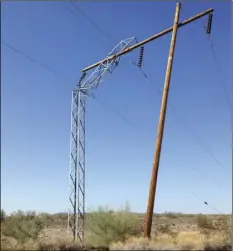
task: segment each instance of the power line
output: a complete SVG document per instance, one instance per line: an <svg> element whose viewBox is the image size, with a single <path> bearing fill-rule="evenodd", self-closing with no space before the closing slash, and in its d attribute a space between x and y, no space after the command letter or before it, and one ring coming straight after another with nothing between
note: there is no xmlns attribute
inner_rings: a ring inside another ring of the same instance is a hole
<svg viewBox="0 0 233 251"><path fill-rule="evenodd" d="M202 173L200 176L199 172L197 172L197 170L193 168L192 168L188 165L185 166L187 167L194 172L198 173L200 178L205 179L210 181L217 186L219 190L219 188L222 189L223 189L223 185L221 185L217 182L209 177L205 172L204 176ZM174 152L170 151L169 152L166 148L166 151L172 155L173 156L174 156ZM180 162L184 162L185 164L185 161L183 159L179 158L176 159L180 161Z"/></svg>
<svg viewBox="0 0 233 251"><path fill-rule="evenodd" d="M135 125L126 118L114 108L109 106L109 104L107 104L92 94L91 97L95 99L97 101L106 109L106 108L111 112L114 114L131 127L138 133L142 133L142 131L138 129ZM204 176L202 175L200 175L200 178L205 179L210 181L217 186L217 187L222 189L224 187L217 182L209 177L208 175L204 174ZM186 163L185 162L183 159L179 158L177 158L177 161ZM170 155L174 156L174 153L168 150L166 150ZM190 170L195 171L197 170L193 168L192 168L188 165L187 165ZM141 69L140 69L143 74L144 74L143 70ZM157 93L160 94L160 92Z"/></svg>
<svg viewBox="0 0 233 251"><path fill-rule="evenodd" d="M231 115L231 106L230 97L227 90L226 84L223 77L220 65L218 61L216 52L214 48L213 41L211 39L210 35L211 34L206 34L208 40L210 44L210 49L213 55L214 60L217 67L218 72L220 76L221 83L219 82L218 82L220 86L223 90L224 93L226 97L225 102L226 100L226 104L229 109L230 113L230 117ZM199 44L199 41L194 42L192 38L189 42L190 43L197 48L197 44ZM208 32L207 31L205 25L202 25L202 29L203 27L206 33ZM196 23L198 22L194 22L196 26L196 27L200 28L200 26ZM232 141L230 144L231 150L232 148ZM198 58L200 61L200 65L202 62L199 57ZM232 134L232 128L231 126L230 131ZM193 38L196 39L195 35ZM222 82L222 86L221 84Z"/></svg>
<svg viewBox="0 0 233 251"><path fill-rule="evenodd" d="M217 209L215 208L217 207L212 206L208 201L204 200L201 199L201 200L204 204L210 208L218 214L224 214ZM200 198L196 195L197 194L192 191L191 193L197 198L200 200Z"/></svg>
<svg viewBox="0 0 233 251"><path fill-rule="evenodd" d="M25 53L19 50L14 47L3 41L1 41L1 43L9 48L30 60L32 62L39 65L40 66L56 75L56 76L61 77L64 79L66 77L59 75L61 74L56 74L58 73L43 63L39 62L37 59L33 58ZM107 107L110 111L114 113L125 122L129 125L135 129L136 129L135 125L122 115L115 109L114 108L109 106L109 105L104 104L103 101L102 101L93 94L92 93L92 98L99 102L102 106ZM140 70L144 76L144 77L148 79L147 75L145 73L141 68ZM161 94L161 91L158 91L158 94ZM133 63L136 65L133 61L132 63Z"/></svg>
<svg viewBox="0 0 233 251"><path fill-rule="evenodd" d="M220 167L225 168L223 164L216 158L209 148L198 136L190 127L187 123L179 114L169 102L168 100L168 105L179 119L182 123L195 139L211 157ZM144 74L146 73L140 69L140 70L143 74L143 75L147 80L151 85L152 83L148 77L148 74ZM156 91L160 94L161 94L162 90L155 85L156 89ZM135 66L135 63L134 64Z"/></svg>
<svg viewBox="0 0 233 251"><path fill-rule="evenodd" d="M68 3L72 4L75 9L85 18L87 18L85 19L89 21L88 22L92 24L92 25L102 36L105 40L107 43L111 45L110 41L110 37L107 35L105 33L96 23L92 20L91 19L79 6L76 6L78 5L74 3L76 2L71 1Z"/></svg>
<svg viewBox="0 0 233 251"><path fill-rule="evenodd" d="M60 78L67 80L64 76L54 70L48 66L34 58L30 56L24 52L18 49L2 40L1 39L1 44L2 44L7 47L31 61L31 62L36 64ZM102 102L104 101L102 101L93 94L90 96L97 101L103 106L108 108L110 111L114 113L125 122L132 127L135 128L135 126L127 119L122 115L115 109L114 108L109 106L109 104L107 105Z"/></svg>
<svg viewBox="0 0 233 251"><path fill-rule="evenodd" d="M98 101L102 106L106 108L106 107L112 112L129 125L135 129L137 129L130 121L123 116L115 109L109 107L109 105L107 105L104 103L102 101L92 94L91 97ZM203 203L214 211L218 213L218 214L222 214L217 208L213 206L207 201L201 200L202 202ZM206 175L200 177L205 178L212 182L219 187L222 188L222 186L221 186L213 180L211 179ZM199 199L197 195L192 191L190 191L193 195ZM195 169L189 167L189 165L187 166L191 169L189 170L195 171ZM173 155L173 153L169 151L168 152ZM180 158L179 161L182 161Z"/></svg>
<svg viewBox="0 0 233 251"><path fill-rule="evenodd" d="M119 113L116 109L114 109L96 97L92 94L91 96L100 103L101 103L102 106L106 108L106 107L117 116L120 118L129 125L133 128L137 130L137 126L136 128L135 125L126 118ZM205 175L205 178L214 183L218 188L222 188L222 185L221 185L215 181L210 178L209 176ZM219 165L222 165L215 157L212 153L208 151L208 147L207 149L205 147L205 149L210 155L211 153L211 157L215 159L215 161L217 161ZM150 81L147 75L142 69L137 67L148 81ZM161 89L156 86L156 90L159 96L162 92ZM130 62L136 66L138 65L134 62L132 61ZM195 133L194 136L198 141L198 137ZM189 164L188 166L191 170L195 171L195 169L189 167ZM173 154L173 153L167 150L172 156ZM186 124L185 124L188 130L189 128L187 124ZM181 160L180 158L179 161L183 162L182 158ZM176 116L179 116L178 112L177 114L176 112ZM168 104L171 109L171 106L168 102ZM175 112L173 108L172 107L174 113ZM202 144L202 142L198 142L201 144ZM182 120L181 117L180 120ZM183 123L185 122L183 121L182 121ZM193 133L192 130L191 133ZM204 178L203 175L202 178ZM223 167L224 169L224 166Z"/></svg>
<svg viewBox="0 0 233 251"><path fill-rule="evenodd" d="M207 145L203 145L198 139L197 135L191 130L190 129L185 121L181 120L183 123L186 127L192 134L195 138L201 144L210 156L222 167L224 167L218 160L209 150L206 146ZM216 212L220 214L222 213L214 207L209 204L209 202L205 201L203 201L205 205L206 205ZM146 79L151 83L149 79L147 74L140 68L138 68ZM156 86L156 90L159 95L163 92ZM218 183L217 183L212 180L207 176L206 177L217 185L219 186ZM168 102L169 107L173 109L173 113L174 111L174 110L170 104ZM136 66L137 66L133 61L132 63ZM178 116L178 114L176 111L176 115ZM181 119L180 116L178 117ZM194 194L193 191L192 193ZM193 168L192 170L194 170Z"/></svg>
<svg viewBox="0 0 233 251"><path fill-rule="evenodd" d="M64 7L76 18L80 21L83 22L83 20L77 15L76 14L74 11L67 6ZM62 7L63 7L63 6L62 5Z"/></svg>
<svg viewBox="0 0 233 251"><path fill-rule="evenodd" d="M67 78L56 71L43 63L32 57L28 55L24 52L18 49L2 40L1 39L1 44L2 44L7 47L11 49L13 51L21 55L22 56L23 56L32 62L38 65L48 71L54 75L67 81Z"/></svg>
<svg viewBox="0 0 233 251"><path fill-rule="evenodd" d="M129 125L135 129L136 129L134 125L127 119L123 116L115 109L113 107L109 107L111 106L105 104L98 98L93 94L91 94L91 97L100 103L103 107L107 107L108 109L109 110L114 113L125 122Z"/></svg>
<svg viewBox="0 0 233 251"><path fill-rule="evenodd" d="M222 88L224 93L226 97L226 104L230 110L231 113L231 103L229 94L227 88L226 82L224 80L220 65L220 63L219 63L215 48L214 49L214 44L212 38L211 40L210 34L206 34L207 39L209 41L210 47L211 53L212 51L213 58L215 62L217 70L219 74L221 84L219 83ZM196 45L199 44L199 41L196 41L196 43L193 43L193 42L192 38L189 42L190 43L192 43ZM205 33L207 33L207 30L204 24L203 23L202 27L205 31ZM201 28L200 27L197 22L194 22L196 26L197 27ZM195 36L194 37L195 39Z"/></svg>
<svg viewBox="0 0 233 251"><path fill-rule="evenodd" d="M77 14L78 13L76 13L70 8L68 7L70 6L64 6L62 2L62 8L65 8L68 12L82 23L85 25L86 25L86 22L83 21ZM106 45L105 45L101 43L101 46L105 49L106 49Z"/></svg>
<svg viewBox="0 0 233 251"><path fill-rule="evenodd" d="M137 128L127 119L123 116L117 111L108 105L95 96L92 93L91 97L93 98L101 104L104 108L108 108L110 111L116 115L125 122L132 127L137 130ZM207 200L203 200L198 197L197 194L192 191L189 192L194 195L196 197L203 203L208 207L214 211L219 214L224 214L222 213L208 202ZM222 186L221 186L209 177L206 175L204 176L199 176L203 178L203 179L207 179L212 182L219 187L222 188ZM191 168L190 168L189 164L188 167L191 169L189 170L195 171L195 169ZM172 152L168 151L170 154L175 155ZM179 159L179 161L182 161L182 159ZM140 69L142 72L144 71Z"/></svg>
<svg viewBox="0 0 233 251"><path fill-rule="evenodd" d="M147 74L142 69L142 68L137 66L136 63L132 62L141 72L145 78L149 81L150 81ZM222 213L214 207L210 205L207 201L203 201L205 205L206 205L216 212L220 214ZM162 89L161 91L156 85L156 90L159 95L162 93ZM221 163L208 151L209 154L211 154L211 156L216 160L214 161L218 161L216 162L221 165ZM211 181L215 183L215 184L219 186L219 184L210 179L207 175L206 178L207 178ZM197 140L197 135L195 134L191 131L195 137ZM188 128L187 123L185 123L185 125L189 130L189 126ZM170 108L172 107L168 102L168 104ZM209 149L206 149L206 146L204 146L207 151ZM192 193L197 197L193 192ZM184 123L183 119L182 122ZM176 115L178 115L177 112ZM192 170L194 170L193 168ZM174 113L174 110L173 111Z"/></svg>
<svg viewBox="0 0 233 251"><path fill-rule="evenodd" d="M210 49L212 53L217 70L219 74L221 83L223 85L219 85L221 86L226 97L226 101L228 104L228 106L231 112L231 106L230 97L227 89L226 84L224 80L220 65L219 61L218 60L217 55L215 50L213 41L209 35L207 35L207 40L208 40L210 45ZM205 27L204 28L205 30Z"/></svg>
<svg viewBox="0 0 233 251"><path fill-rule="evenodd" d="M230 117L231 115L231 106L230 97L229 97L227 89L226 84L223 77L220 65L218 61L216 52L214 48L213 42L211 39L210 34L206 34L208 40L210 44L210 49L213 55L214 60L217 67L218 72L220 76L221 83L219 82L218 82L220 86L223 90L224 93L226 97L225 102L226 100L226 105L228 106L230 113ZM199 44L199 42L200 41L196 40L196 36L192 36L194 37L190 40L189 39L189 44L193 44L193 46L197 48L197 44ZM207 33L207 30L204 24L200 26L205 29L205 33ZM200 27L197 22L194 22L196 27L200 28ZM201 66L202 62L200 58L198 57L199 62L200 60L200 64ZM230 144L231 150L232 148L232 141ZM232 128L231 126L230 131L232 134ZM193 40L195 39L196 41ZM222 82L222 86L221 84Z"/></svg>

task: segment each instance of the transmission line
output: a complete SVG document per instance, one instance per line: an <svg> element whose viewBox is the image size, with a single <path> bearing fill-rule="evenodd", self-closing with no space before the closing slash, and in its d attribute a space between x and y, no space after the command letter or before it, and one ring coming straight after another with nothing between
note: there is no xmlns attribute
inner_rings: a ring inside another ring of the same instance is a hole
<svg viewBox="0 0 233 251"><path fill-rule="evenodd" d="M26 58L32 62L38 65L51 73L57 77L62 78L62 79L67 81L67 78L56 71L43 63L42 63L36 59L30 56L24 52L18 49L6 42L2 40L1 39L1 44L2 44L7 47L11 49L13 51L17 53Z"/></svg>
<svg viewBox="0 0 233 251"><path fill-rule="evenodd" d="M67 6L64 7L76 18L80 21L83 22L83 20L77 15L76 14L72 9ZM63 7L63 6L62 5L62 7Z"/></svg>
<svg viewBox="0 0 233 251"><path fill-rule="evenodd" d="M201 28L199 27L204 28L208 42L210 43L210 49L213 55L214 60L220 77L221 82L222 83L218 82L226 97L225 102L226 100L226 106L229 108L230 114L231 117L231 106L230 97L229 97L225 81L224 80L220 65L220 64L217 57L216 50L214 49L214 45L212 40L210 36L212 23L212 15L210 20L210 18L209 17L207 24L207 26L204 24L200 26L198 24L196 21L194 22L196 27ZM193 36L193 39L189 40L189 43L194 45L193 46L197 48L197 44L199 44L199 42L196 38L196 36ZM200 60L200 64L201 66L202 62L200 58L198 57L199 62ZM232 148L232 141L230 144L231 150ZM230 132L232 133L232 128L231 126ZM194 39L196 40L194 43ZM180 11L183 12L183 10Z"/></svg>
<svg viewBox="0 0 233 251"><path fill-rule="evenodd" d="M203 203L214 211L218 214L222 214L220 215L224 214L217 209L215 208L217 207L212 206L208 201L201 199L196 195L197 194L192 191L191 193L197 198L203 202Z"/></svg>
<svg viewBox="0 0 233 251"><path fill-rule="evenodd" d="M77 5L74 1L70 1L69 3L83 16L90 24L92 24L93 27L98 31L109 45L111 45L110 41L110 37L107 35L105 33L90 17L78 6Z"/></svg>
<svg viewBox="0 0 233 251"><path fill-rule="evenodd" d="M131 126L131 127L137 131L138 131L138 128L137 128L127 119L123 116L115 109L114 109L108 105L92 94L91 97L100 103L104 108L108 108L108 110L115 114L115 115L121 119L126 123ZM218 213L218 214L222 214L221 212L211 205L208 201L200 200L200 198L192 191L189 192L191 193L196 197L203 203L214 211ZM222 188L222 186L218 183L213 180L208 176L207 175L201 176L201 175L199 176L203 179L206 179L214 183L218 188ZM189 169L193 171L195 171L195 169L191 168L188 164ZM172 155L174 155L173 153L167 150L166 151ZM179 161L183 162L183 160L179 158ZM143 70L142 71L143 73Z"/></svg>
<svg viewBox="0 0 233 251"><path fill-rule="evenodd" d="M210 45L210 49L212 53L214 61L216 65L217 71L218 71L221 83L220 86L221 86L226 97L226 101L228 104L228 106L231 112L231 105L230 98L225 81L224 80L220 65L219 61L218 60L217 55L215 50L213 41L209 35L206 35L207 39L208 40ZM204 28L206 31L205 27Z"/></svg>
<svg viewBox="0 0 233 251"><path fill-rule="evenodd" d="M185 126L195 138L199 144L203 146L203 147L210 156L214 159L217 164L224 168L224 167L221 163L211 152L205 144L202 144L204 143L200 141L196 133L192 131L184 120L179 116L177 112L176 113L176 117L177 115ZM221 214L221 212L214 207L209 204L209 202L205 201L203 201L204 204L219 214ZM143 76L147 79L148 82L152 84L146 73L140 68L138 68L141 72ZM160 89L156 86L156 90L159 95L162 93L162 90ZM205 177L209 179L209 180L213 182L219 187L222 187L219 184L212 180L207 176ZM171 109L172 107L173 112L175 111L174 109L168 101L168 105ZM138 66L133 62L132 61L133 65ZM197 197L193 192L192 193ZM194 170L193 168L192 170Z"/></svg>
<svg viewBox="0 0 233 251"><path fill-rule="evenodd" d="M136 133L144 133L131 122L126 118L119 112L114 108L110 106L92 94L91 97L95 100L99 102L106 110L107 107L107 109L118 117L124 122L132 128L133 128ZM209 177L208 175L204 174L204 177L203 175L199 175L200 178L205 179L212 182L212 183L216 185L216 187L223 189L222 188L224 187L217 182ZM185 161L181 158L177 158L177 161L185 163ZM172 151L166 150L170 155L174 156L174 154ZM197 170L193 168L192 168L188 165L187 165L189 169L193 171L194 172ZM143 74L144 74L143 70L141 69L140 69ZM159 94L160 94L159 90L158 93Z"/></svg>
<svg viewBox="0 0 233 251"><path fill-rule="evenodd" d="M137 130L137 128L127 119L123 116L117 111L108 105L105 104L107 103L102 102L102 101L92 94L91 97L98 101L104 108L107 108L113 113L125 122L132 127ZM216 207L212 206L206 199L205 201L201 199L192 191L189 192L191 193L196 197L203 203L208 207L214 211L219 214L222 214ZM222 188L222 186L221 186L209 177L206 174L205 176L201 176L199 177L205 178L214 183L218 188ZM191 168L188 164L189 169L193 171L196 169ZM168 151L170 154L175 155L172 152ZM179 161L182 161L182 159L179 159Z"/></svg>
<svg viewBox="0 0 233 251"><path fill-rule="evenodd" d="M223 88L223 93L224 93L226 97L225 102L226 100L226 106L229 108L230 114L231 117L231 106L230 97L228 93L227 86L226 88L226 83L224 80L220 65L220 64L218 61L217 55L216 51L214 47L214 44L210 36L210 31L209 29L209 34L206 34L207 39L210 45L210 49L213 55L214 60L219 74L221 83L219 81L218 83L222 90ZM197 48L197 43L198 45L199 41L194 42L192 38L189 42L190 43ZM203 26L202 24L202 28L204 28L205 32L207 33L207 29L204 24ZM198 22L194 22L196 26L196 27L200 28L200 26L196 23ZM232 141L230 144L231 150L232 148ZM232 133L232 128L231 126L230 132ZM200 59L199 56L198 58L200 61L200 63L202 63ZM195 39L196 39L196 36L192 37Z"/></svg>
<svg viewBox="0 0 233 251"><path fill-rule="evenodd" d="M200 145L201 145L206 152L220 167L225 168L223 164L216 158L209 148L198 136L190 127L187 123L179 114L169 102L168 100L168 105L179 119L186 128L199 144ZM145 71L140 70L143 74L143 75L152 86L152 83L148 77L148 76L145 72ZM162 90L158 87L155 85L157 93L161 94L162 92ZM136 64L134 63L133 63L134 65Z"/></svg>
<svg viewBox="0 0 233 251"><path fill-rule="evenodd" d="M109 110L120 118L129 125L135 129L136 129L134 125L126 118L120 114L117 110L112 107L109 107L111 106L105 104L98 98L93 94L91 94L91 97L97 101L104 107L106 108L107 106L108 110Z"/></svg>
<svg viewBox="0 0 233 251"><path fill-rule="evenodd" d="M207 28L205 24L202 25L202 27L205 31L207 40L208 40L213 57L220 79L220 81L221 83L218 82L220 86L221 86L226 97L226 104L230 110L231 112L231 104L230 97L228 92L226 83L224 80L222 72L215 48L214 49L214 45L213 41L210 36L211 31L212 19L212 15L210 21L210 16L208 21ZM194 22L196 26L200 28L200 26L196 23L198 22ZM195 44L195 47L199 42L198 40ZM194 44L192 40L191 41L190 39L189 44L190 42ZM181 12L183 12L182 9ZM195 39L195 36L194 37Z"/></svg>
<svg viewBox="0 0 233 251"><path fill-rule="evenodd" d="M222 164L211 152L205 144L201 141L200 140L195 132L192 131L187 124L179 115L169 103L168 104L168 105L173 111L176 115L181 121L193 136L198 142L205 150L221 167L225 168ZM102 101L98 99L93 95L91 96L98 101L104 107L108 107L108 109L114 113L119 117L125 122L129 125L135 129L137 129L130 121L123 116L115 109L111 108L107 105L102 102ZM221 188L222 188L222 185L221 185L206 175L205 176L208 180L212 182L217 186ZM139 68L137 67L146 79L152 84L149 79L148 76L142 68ZM159 96L160 95L162 94L162 90L158 87L156 85L156 90ZM137 66L136 62L130 61L133 65ZM191 168L190 169L194 171L196 169ZM168 152L173 155L173 153L169 151ZM181 159L178 160L182 161ZM189 168L189 165L188 166Z"/></svg>
<svg viewBox="0 0 233 251"><path fill-rule="evenodd" d="M40 66L46 70L52 73L58 77L62 77L63 80L66 79L66 78L49 67L43 63L34 58L33 58L25 53L10 45L4 41L1 41L1 43L14 51L19 54L25 57L32 62ZM131 122L117 111L108 105L104 104L101 100L92 94L91 96L103 106L108 107L108 109L114 113L125 122L133 128L136 129L135 125L131 124L133 123ZM140 68L141 69L139 69L145 78L150 82L150 81L146 73ZM156 90L159 95L162 93L161 89L159 89L156 85ZM136 65L133 61L132 63L135 65ZM215 161L218 161L216 158Z"/></svg>

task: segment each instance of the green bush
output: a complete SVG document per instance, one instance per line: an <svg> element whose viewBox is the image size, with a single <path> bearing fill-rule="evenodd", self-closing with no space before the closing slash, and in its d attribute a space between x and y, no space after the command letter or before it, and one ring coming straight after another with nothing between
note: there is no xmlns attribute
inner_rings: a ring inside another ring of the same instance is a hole
<svg viewBox="0 0 233 251"><path fill-rule="evenodd" d="M137 216L132 214L128 206L125 207L125 208L116 212L106 209L108 208L99 207L97 211L93 211L88 214L87 225L88 235L86 240L87 244L104 246L108 246L111 242L124 241L130 236L136 236L140 234L141 230L141 226Z"/></svg>
<svg viewBox="0 0 233 251"><path fill-rule="evenodd" d="M2 208L1 211L1 222L4 222L6 218L6 214L4 210Z"/></svg>
<svg viewBox="0 0 233 251"><path fill-rule="evenodd" d="M31 212L23 213L22 211L18 211L18 212L12 214L5 219L4 223L1 224L1 231L3 235L8 237L12 237L15 239L20 243L24 243L29 240L37 240L39 236L44 228L44 222L37 216L36 216L35 212Z"/></svg>

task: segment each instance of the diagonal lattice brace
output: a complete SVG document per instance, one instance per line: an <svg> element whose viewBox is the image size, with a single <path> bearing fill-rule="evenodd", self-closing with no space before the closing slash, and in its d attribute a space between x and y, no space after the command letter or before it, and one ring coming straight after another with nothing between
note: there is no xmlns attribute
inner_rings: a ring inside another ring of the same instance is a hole
<svg viewBox="0 0 233 251"><path fill-rule="evenodd" d="M135 37L134 37L124 40L120 41L107 56L107 60L109 58L105 63L102 63L98 66L95 69L86 79L80 86L80 89L84 91L86 94L90 95L93 89L97 88L103 77L106 73L110 73L110 75L117 66L119 62L120 58L119 56L112 59L110 59L111 56L124 50L131 45L132 42L135 41Z"/></svg>

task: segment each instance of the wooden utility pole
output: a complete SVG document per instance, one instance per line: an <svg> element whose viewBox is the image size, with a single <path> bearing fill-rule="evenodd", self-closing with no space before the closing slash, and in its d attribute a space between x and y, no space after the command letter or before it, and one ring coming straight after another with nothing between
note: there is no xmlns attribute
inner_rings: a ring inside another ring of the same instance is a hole
<svg viewBox="0 0 233 251"><path fill-rule="evenodd" d="M169 92L170 83L172 68L174 54L177 34L181 4L177 2L176 8L172 35L169 54L168 59L167 65L164 85L164 89L162 99L160 114L158 128L158 132L156 142L155 154L154 157L152 173L150 184L149 195L148 201L147 212L145 222L144 234L146 238L147 237L150 238L151 234L152 221L153 215L154 204L158 173L159 167L160 157L162 144L164 127L165 121L166 112L168 96Z"/></svg>

